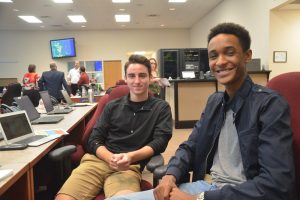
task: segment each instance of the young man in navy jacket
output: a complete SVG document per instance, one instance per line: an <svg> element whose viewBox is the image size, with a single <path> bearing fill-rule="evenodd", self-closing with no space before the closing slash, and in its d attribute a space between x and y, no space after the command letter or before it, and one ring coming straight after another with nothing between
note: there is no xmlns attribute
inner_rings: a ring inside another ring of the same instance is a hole
<svg viewBox="0 0 300 200"><path fill-rule="evenodd" d="M288 104L281 96L267 88L254 84L247 74L246 65L251 59L252 53L250 46L251 41L248 31L239 25L232 23L222 23L211 29L208 39L208 53L210 69L219 83L225 86L225 92L217 92L210 96L205 109L200 119L196 124L188 140L180 145L175 154L169 162L166 174L162 179L158 187L151 191L138 193L114 199L124 199L145 200L152 199L161 200L165 199L176 200L280 200L294 200L295 175L292 148L292 134L290 126L290 114ZM181 183L185 176L190 170L193 174L193 183ZM212 182L203 181L205 174L211 174Z"/></svg>

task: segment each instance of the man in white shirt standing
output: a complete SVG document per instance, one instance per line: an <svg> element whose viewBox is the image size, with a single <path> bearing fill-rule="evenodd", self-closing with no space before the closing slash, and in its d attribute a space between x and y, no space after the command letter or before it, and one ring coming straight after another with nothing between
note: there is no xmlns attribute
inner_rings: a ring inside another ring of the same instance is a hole
<svg viewBox="0 0 300 200"><path fill-rule="evenodd" d="M67 77L68 81L68 85L71 86L71 94L74 95L75 95L78 89L78 82L80 78L80 74L79 69L80 65L79 61L75 61L74 69L73 67L69 72Z"/></svg>

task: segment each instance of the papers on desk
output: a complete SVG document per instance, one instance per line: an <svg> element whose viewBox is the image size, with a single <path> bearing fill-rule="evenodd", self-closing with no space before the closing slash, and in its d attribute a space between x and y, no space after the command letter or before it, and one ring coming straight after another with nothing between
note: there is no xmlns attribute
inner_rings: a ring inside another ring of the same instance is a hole
<svg viewBox="0 0 300 200"><path fill-rule="evenodd" d="M48 135L46 136L55 135L68 135L69 133L62 129L53 129L49 130L36 130L34 131L36 135Z"/></svg>
<svg viewBox="0 0 300 200"><path fill-rule="evenodd" d="M13 170L11 169L0 169L0 181L1 181L10 176L13 175Z"/></svg>

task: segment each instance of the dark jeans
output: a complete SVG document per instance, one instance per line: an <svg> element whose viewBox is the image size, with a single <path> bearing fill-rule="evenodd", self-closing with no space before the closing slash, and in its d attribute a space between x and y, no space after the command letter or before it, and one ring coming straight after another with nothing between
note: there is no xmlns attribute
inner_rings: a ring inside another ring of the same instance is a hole
<svg viewBox="0 0 300 200"><path fill-rule="evenodd" d="M77 92L78 88L78 84L71 84L71 92L74 96Z"/></svg>

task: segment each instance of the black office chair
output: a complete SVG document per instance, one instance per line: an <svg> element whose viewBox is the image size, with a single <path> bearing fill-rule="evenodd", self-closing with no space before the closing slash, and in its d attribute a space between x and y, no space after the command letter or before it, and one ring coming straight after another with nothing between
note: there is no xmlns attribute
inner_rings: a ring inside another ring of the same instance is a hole
<svg viewBox="0 0 300 200"><path fill-rule="evenodd" d="M1 103L6 104L6 105L11 106L14 100L13 99L14 97L18 97L21 96L22 87L20 83L12 83L7 86L7 91L3 94L2 98Z"/></svg>
<svg viewBox="0 0 300 200"><path fill-rule="evenodd" d="M23 93L23 95L27 95L35 107L37 107L39 105L39 101L41 98L41 97L38 90L24 90Z"/></svg>

